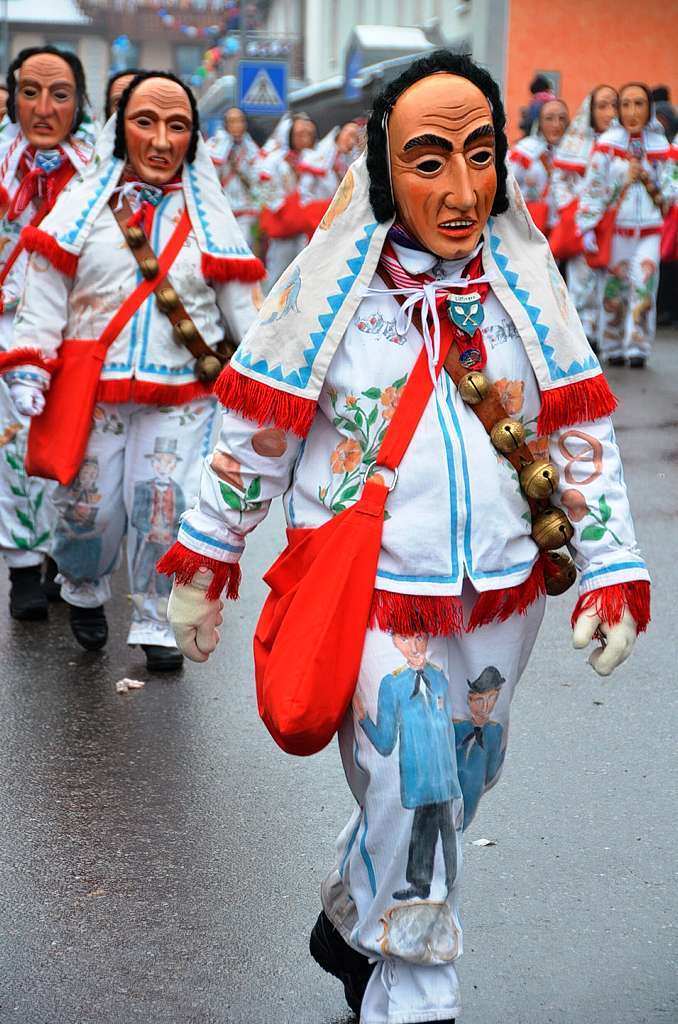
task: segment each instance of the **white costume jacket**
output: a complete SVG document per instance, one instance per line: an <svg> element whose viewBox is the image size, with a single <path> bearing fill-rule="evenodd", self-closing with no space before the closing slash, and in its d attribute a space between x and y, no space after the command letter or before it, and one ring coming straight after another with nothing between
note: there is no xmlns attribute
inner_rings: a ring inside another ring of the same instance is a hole
<svg viewBox="0 0 678 1024"><path fill-rule="evenodd" d="M236 218L246 216L256 216L259 206L257 191L258 167L260 159L259 149L250 135L246 133L240 142L235 142L230 134L224 130L219 130L206 144L209 154L217 170L219 178L232 210Z"/></svg>
<svg viewBox="0 0 678 1024"><path fill-rule="evenodd" d="M520 188L526 203L546 202L549 207L547 226L551 228L557 220L557 207L551 186L552 174L551 165L553 150L541 134L522 138L512 146L509 155L511 169Z"/></svg>

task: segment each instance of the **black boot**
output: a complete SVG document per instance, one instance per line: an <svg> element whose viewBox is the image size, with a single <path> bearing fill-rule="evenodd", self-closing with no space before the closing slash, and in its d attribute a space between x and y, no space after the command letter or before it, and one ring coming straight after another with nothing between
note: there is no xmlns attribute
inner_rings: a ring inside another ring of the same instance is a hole
<svg viewBox="0 0 678 1024"><path fill-rule="evenodd" d="M97 651L104 647L108 637L108 628L103 605L92 608L83 608L70 605L70 624L72 632L76 640L86 651Z"/></svg>
<svg viewBox="0 0 678 1024"><path fill-rule="evenodd" d="M633 356L629 357L629 362L628 364L630 368L645 368L646 362L646 358L641 355L639 356Z"/></svg>
<svg viewBox="0 0 678 1024"><path fill-rule="evenodd" d="M313 959L328 973L339 979L343 983L346 1002L354 1013L359 1016L363 997L374 966L370 964L368 958L355 950L348 945L322 910L310 935L309 948Z"/></svg>
<svg viewBox="0 0 678 1024"><path fill-rule="evenodd" d="M608 366L617 367L625 366L626 360L623 355L614 355L607 357L606 361Z"/></svg>
<svg viewBox="0 0 678 1024"><path fill-rule="evenodd" d="M9 599L11 616L17 620L30 621L45 620L48 615L48 602L41 585L41 567L37 565L23 568L10 568L9 573L11 582Z"/></svg>
<svg viewBox="0 0 678 1024"><path fill-rule="evenodd" d="M401 901L407 901L415 899L423 900L428 899L430 892L430 886L417 886L413 885L407 888L398 890L393 893L394 898Z"/></svg>
<svg viewBox="0 0 678 1024"><path fill-rule="evenodd" d="M141 646L146 656L147 670L157 672L176 671L182 668L183 664L183 656L179 650L175 647L142 644Z"/></svg>
<svg viewBox="0 0 678 1024"><path fill-rule="evenodd" d="M53 602L61 600L61 594L60 585L55 582L55 578L59 571L56 563L51 557L47 556L44 563L44 572L42 584L42 588L49 602Z"/></svg>

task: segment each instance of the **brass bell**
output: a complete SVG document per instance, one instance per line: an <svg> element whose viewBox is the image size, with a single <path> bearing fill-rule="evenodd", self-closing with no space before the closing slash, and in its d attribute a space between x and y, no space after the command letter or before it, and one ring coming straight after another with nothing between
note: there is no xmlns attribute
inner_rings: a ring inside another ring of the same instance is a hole
<svg viewBox="0 0 678 1024"><path fill-rule="evenodd" d="M181 319L174 326L175 335L180 344L189 344L198 339L198 331L192 320L188 319Z"/></svg>
<svg viewBox="0 0 678 1024"><path fill-rule="evenodd" d="M199 380L204 383L210 383L218 377L221 371L221 364L219 360L215 355L205 354L199 357L196 364L196 374Z"/></svg>
<svg viewBox="0 0 678 1024"><path fill-rule="evenodd" d="M139 264L140 269L143 276L146 280L150 280L157 276L159 269L159 264L157 258L154 256L149 256L142 259Z"/></svg>
<svg viewBox="0 0 678 1024"><path fill-rule="evenodd" d="M459 381L458 386L458 390L461 397L465 403L473 406L478 404L487 397L490 389L490 385L488 380L483 373L476 371L471 371L463 376Z"/></svg>
<svg viewBox="0 0 678 1024"><path fill-rule="evenodd" d="M126 228L125 235L127 241L130 246L135 249L142 245L145 240L145 235L143 231L139 226L134 225Z"/></svg>
<svg viewBox="0 0 678 1024"><path fill-rule="evenodd" d="M559 481L559 474L556 467L545 459L539 459L523 467L519 476L521 486L527 497L537 500L543 500L548 498L556 491Z"/></svg>
<svg viewBox="0 0 678 1024"><path fill-rule="evenodd" d="M566 554L558 552L552 552L545 558L544 577L546 593L550 596L557 596L567 591L576 581L576 569L574 561Z"/></svg>
<svg viewBox="0 0 678 1024"><path fill-rule="evenodd" d="M574 531L572 525L562 509L554 507L550 507L535 515L532 524L531 536L539 548L547 550L557 549L567 543L572 537Z"/></svg>
<svg viewBox="0 0 678 1024"><path fill-rule="evenodd" d="M169 313L179 305L179 298L175 290L170 286L165 286L156 293L156 301L159 308L163 313Z"/></svg>
<svg viewBox="0 0 678 1024"><path fill-rule="evenodd" d="M509 418L505 418L498 421L492 428L490 434L490 438L492 443L497 450L503 454L509 454L519 448L525 442L525 431L523 426L519 421Z"/></svg>

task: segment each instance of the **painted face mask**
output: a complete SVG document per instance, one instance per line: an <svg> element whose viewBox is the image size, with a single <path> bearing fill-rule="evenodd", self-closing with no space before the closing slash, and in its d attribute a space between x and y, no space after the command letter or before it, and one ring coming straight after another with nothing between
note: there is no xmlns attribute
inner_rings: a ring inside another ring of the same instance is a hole
<svg viewBox="0 0 678 1024"><path fill-rule="evenodd" d="M620 119L622 126L632 133L639 133L648 122L650 113L648 100L644 89L635 85L631 85L622 90L620 97Z"/></svg>
<svg viewBox="0 0 678 1024"><path fill-rule="evenodd" d="M123 75L116 79L112 85L110 90L109 101L110 115L116 112L123 93L135 76L131 74L129 75Z"/></svg>
<svg viewBox="0 0 678 1024"><path fill-rule="evenodd" d="M609 128L613 118L617 116L618 106L618 100L616 92L610 87L604 86L597 89L592 99L591 111L594 130L599 133L605 132Z"/></svg>
<svg viewBox="0 0 678 1024"><path fill-rule="evenodd" d="M389 119L388 129L393 191L399 220L409 233L428 250L443 259L459 259L471 253L478 244L492 207L497 187L493 123L488 100L473 83L459 76L444 73L433 75L414 84L398 98Z"/></svg>
<svg viewBox="0 0 678 1024"><path fill-rule="evenodd" d="M140 180L156 186L162 186L171 180L181 168L191 140L192 126L192 113L188 97L181 86L169 80L158 78L150 78L141 82L131 95L125 111L125 138L129 169Z"/></svg>
<svg viewBox="0 0 678 1024"><path fill-rule="evenodd" d="M72 70L66 61L56 55L45 53L35 55L24 61L19 70L16 94L16 109L18 122L25 137L38 149L53 149L70 136L73 127L77 106L77 97L75 80Z"/></svg>

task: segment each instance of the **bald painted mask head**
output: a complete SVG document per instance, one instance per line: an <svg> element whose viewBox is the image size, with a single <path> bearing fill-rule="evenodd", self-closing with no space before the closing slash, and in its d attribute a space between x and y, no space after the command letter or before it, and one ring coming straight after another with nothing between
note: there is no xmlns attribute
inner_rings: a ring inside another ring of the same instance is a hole
<svg viewBox="0 0 678 1024"><path fill-rule="evenodd" d="M460 259L471 253L478 243L491 211L497 188L493 122L488 100L478 87L464 77L441 72L417 82L399 96L390 115L388 129L392 182L398 220L426 249L443 259Z"/></svg>
<svg viewBox="0 0 678 1024"><path fill-rule="evenodd" d="M40 53L27 58L18 69L16 92L16 116L23 133L30 143L39 149L53 149L69 137L74 124L77 108L77 92L74 74L68 63L56 54Z"/></svg>
<svg viewBox="0 0 678 1024"><path fill-rule="evenodd" d="M140 180L156 186L161 186L172 180L181 168L191 141L192 129L192 111L186 92L178 83L162 78L149 78L142 81L130 96L125 111L124 127L128 169Z"/></svg>

